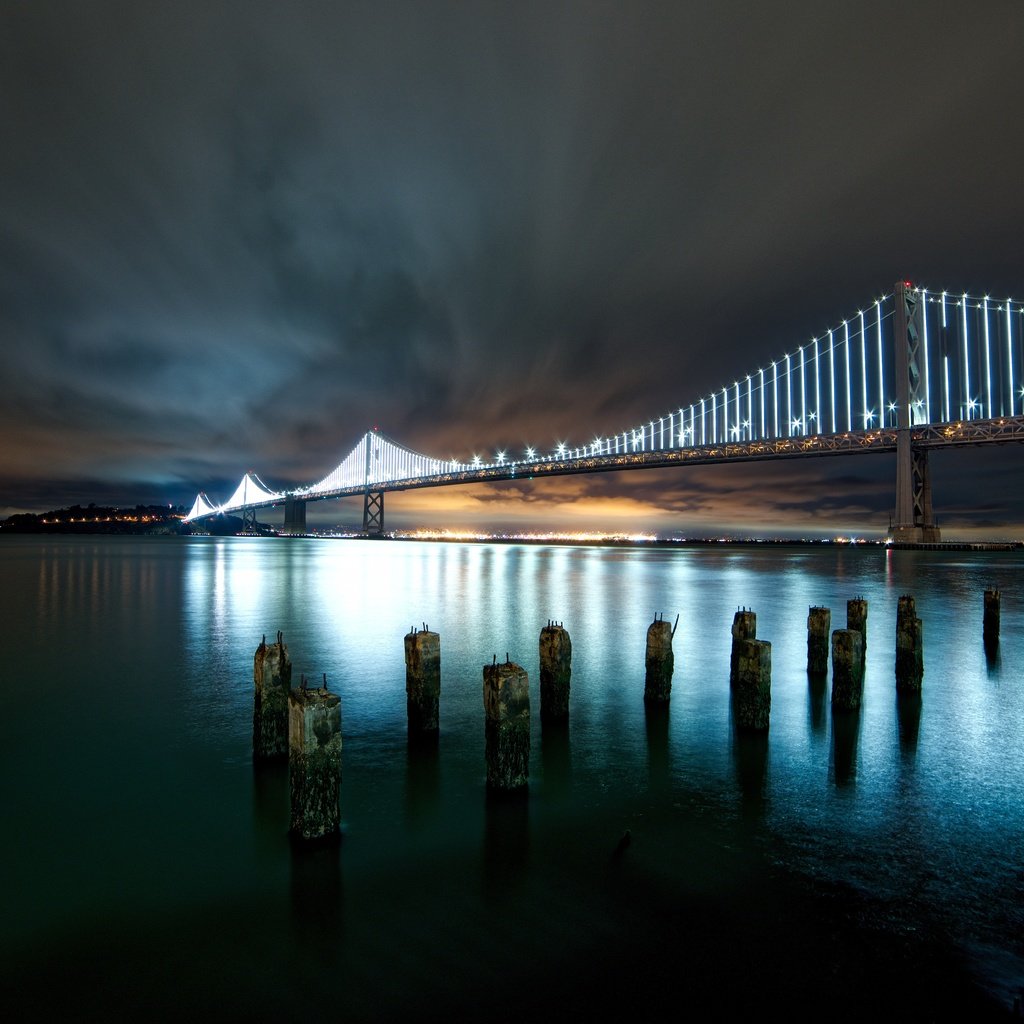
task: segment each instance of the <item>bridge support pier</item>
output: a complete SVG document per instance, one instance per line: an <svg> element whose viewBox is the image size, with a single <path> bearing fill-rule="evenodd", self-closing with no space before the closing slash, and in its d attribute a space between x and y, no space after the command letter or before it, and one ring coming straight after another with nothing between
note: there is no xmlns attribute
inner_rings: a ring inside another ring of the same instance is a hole
<svg viewBox="0 0 1024 1024"><path fill-rule="evenodd" d="M914 448L911 435L911 424L926 422L927 418L922 392L919 353L923 308L918 297L906 281L895 284L894 304L895 376L897 387L897 469L895 514L889 530L890 540L907 543L934 543L940 541L940 531L934 521L927 450Z"/></svg>
<svg viewBox="0 0 1024 1024"><path fill-rule="evenodd" d="M368 489L364 494L363 533L368 536L381 537L384 533L384 491L373 491Z"/></svg>
<svg viewBox="0 0 1024 1024"><path fill-rule="evenodd" d="M254 507L246 507L242 509L242 533L255 533L257 529L256 510Z"/></svg>
<svg viewBox="0 0 1024 1024"><path fill-rule="evenodd" d="M282 533L291 536L300 536L306 534L306 501L288 495L285 502L285 512Z"/></svg>

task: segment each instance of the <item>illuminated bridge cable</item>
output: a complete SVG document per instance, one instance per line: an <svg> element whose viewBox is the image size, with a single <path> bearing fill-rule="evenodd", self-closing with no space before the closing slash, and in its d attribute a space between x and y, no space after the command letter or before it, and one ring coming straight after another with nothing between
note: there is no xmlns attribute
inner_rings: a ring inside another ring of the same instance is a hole
<svg viewBox="0 0 1024 1024"><path fill-rule="evenodd" d="M949 425L948 437L958 437L958 424L1024 411L1023 305L1008 298L1004 304L962 293L919 288L900 282L897 293L907 296L905 323L911 345L921 344L909 358L913 361L909 408L901 409L899 359L909 355L895 343L895 293L885 295L821 332L810 341L779 354L755 373L740 375L669 412L607 435L580 442L561 441L552 454L530 447L519 454L499 450L490 457L473 454L468 461L430 456L405 447L376 430L366 432L347 456L319 481L284 492L271 489L253 473L247 473L226 503L218 505L205 494L198 495L185 520L191 521L224 512L373 491L515 477L528 467L530 473L586 472L655 464L667 453L700 453L701 460L730 457L735 446L772 442L771 454L786 454L776 443L799 442L801 451L812 451L811 441L874 431L909 423L915 430Z"/></svg>

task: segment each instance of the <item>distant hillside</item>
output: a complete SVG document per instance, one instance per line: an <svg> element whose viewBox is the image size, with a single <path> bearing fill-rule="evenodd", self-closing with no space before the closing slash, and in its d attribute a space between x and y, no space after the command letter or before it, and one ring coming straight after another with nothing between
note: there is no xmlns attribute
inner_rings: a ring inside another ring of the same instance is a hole
<svg viewBox="0 0 1024 1024"><path fill-rule="evenodd" d="M0 521L0 533L117 534L156 535L181 533L183 516L187 513L183 506L139 505L132 509L110 507L91 504L86 507L78 505L39 514L17 514Z"/></svg>

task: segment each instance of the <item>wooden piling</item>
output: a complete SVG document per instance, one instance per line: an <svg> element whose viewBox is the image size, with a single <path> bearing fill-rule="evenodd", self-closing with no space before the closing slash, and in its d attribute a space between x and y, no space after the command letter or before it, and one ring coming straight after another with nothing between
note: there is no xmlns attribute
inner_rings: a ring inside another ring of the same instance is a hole
<svg viewBox="0 0 1024 1024"><path fill-rule="evenodd" d="M896 656L895 665L896 685L898 692L915 693L921 692L923 676L923 632L921 619L917 618L914 598L910 595L902 595L898 601L896 632Z"/></svg>
<svg viewBox="0 0 1024 1024"><path fill-rule="evenodd" d="M439 729L440 667L440 638L438 633L429 631L425 623L421 630L413 626L404 638L408 726L409 734L437 733Z"/></svg>
<svg viewBox="0 0 1024 1024"><path fill-rule="evenodd" d="M734 694L736 727L745 731L762 732L768 731L771 705L771 644L767 641L752 639L740 639L734 642L737 664L737 673Z"/></svg>
<svg viewBox="0 0 1024 1024"><path fill-rule="evenodd" d="M255 761L283 760L288 757L289 717L288 696L291 680L291 663L282 633L278 632L276 642L268 645L264 636L254 655L253 757Z"/></svg>
<svg viewBox="0 0 1024 1024"><path fill-rule="evenodd" d="M866 599L858 597L847 601L847 610L846 629L860 631L862 638L862 650L866 660L867 640L867 627L868 603Z"/></svg>
<svg viewBox="0 0 1024 1024"><path fill-rule="evenodd" d="M340 823L340 802L342 736L341 731L342 713L340 696L329 691L325 684L317 690L307 689L304 680L300 689L292 690L288 696L289 725L290 829L293 836L306 840L326 839L338 835Z"/></svg>
<svg viewBox="0 0 1024 1024"><path fill-rule="evenodd" d="M830 608L813 606L809 608L807 623L807 673L813 676L821 676L826 674L828 669L829 641L831 624L831 617Z"/></svg>
<svg viewBox="0 0 1024 1024"><path fill-rule="evenodd" d="M992 647L998 644L1000 629L1000 607L1001 597L999 589L994 588L985 590L984 597L983 640L986 647Z"/></svg>
<svg viewBox="0 0 1024 1024"><path fill-rule="evenodd" d="M549 621L539 635L541 723L552 723L567 720L569 712L572 646L570 636L562 624Z"/></svg>
<svg viewBox="0 0 1024 1024"><path fill-rule="evenodd" d="M672 641L675 629L656 614L655 619L647 630L645 665L646 669L644 697L645 701L656 703L669 701L671 691L671 682L674 666L674 656L672 648Z"/></svg>
<svg viewBox="0 0 1024 1024"><path fill-rule="evenodd" d="M859 709L862 701L864 672L863 665L863 634L858 630L850 629L842 630L834 630L831 638L832 654L832 706L834 711L846 712Z"/></svg>
<svg viewBox="0 0 1024 1024"><path fill-rule="evenodd" d="M732 640L730 662L730 687L734 688L737 683L739 646L740 641L756 639L756 613L743 607L735 612L731 630Z"/></svg>
<svg viewBox="0 0 1024 1024"><path fill-rule="evenodd" d="M483 665L483 697L485 713L485 727L487 782L489 788L501 791L516 790L527 786L529 777L530 731L530 709L528 675L523 668L507 659L506 663Z"/></svg>

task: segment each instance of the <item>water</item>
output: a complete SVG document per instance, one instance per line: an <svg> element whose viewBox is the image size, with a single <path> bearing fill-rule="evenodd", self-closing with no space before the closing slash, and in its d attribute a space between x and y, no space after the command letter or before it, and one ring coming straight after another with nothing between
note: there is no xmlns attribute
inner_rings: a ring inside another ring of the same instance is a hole
<svg viewBox="0 0 1024 1024"><path fill-rule="evenodd" d="M874 548L728 547L657 549L212 538L5 538L1 545L4 726L0 789L7 837L0 846L2 994L24 1017L44 1017L69 999L78 1018L177 1017L215 1005L224 1019L285 1019L333 1008L354 1018L540 1015L569 1005L659 1018L686 1005L712 1007L712 1015L838 993L852 1015L884 997L906 1007L1010 1005L1024 983L1024 609L1020 552L910 552ZM305 852L287 842L287 772L251 767L252 657L261 636L283 631L296 672L327 681L343 698L342 845ZM481 664L507 654L528 669L535 702L528 800L489 801L484 786ZM834 629L845 625L845 600L869 599L866 693L861 713L833 721L826 686L810 685L805 671L807 606L829 605ZM758 637L773 642L772 715L768 739L735 735L728 694L729 628L738 605L756 610ZM435 750L407 746L402 635L424 622L442 635L441 741ZM569 731L540 731L536 641L548 619L563 621L574 642ZM914 593L926 640L923 701L897 701L893 678L895 606L900 593ZM666 715L646 713L642 699L645 632L656 611L679 620L672 699ZM1002 645L991 659L981 645L982 591L995 583L1003 590ZM627 827L632 844L612 855Z"/></svg>

